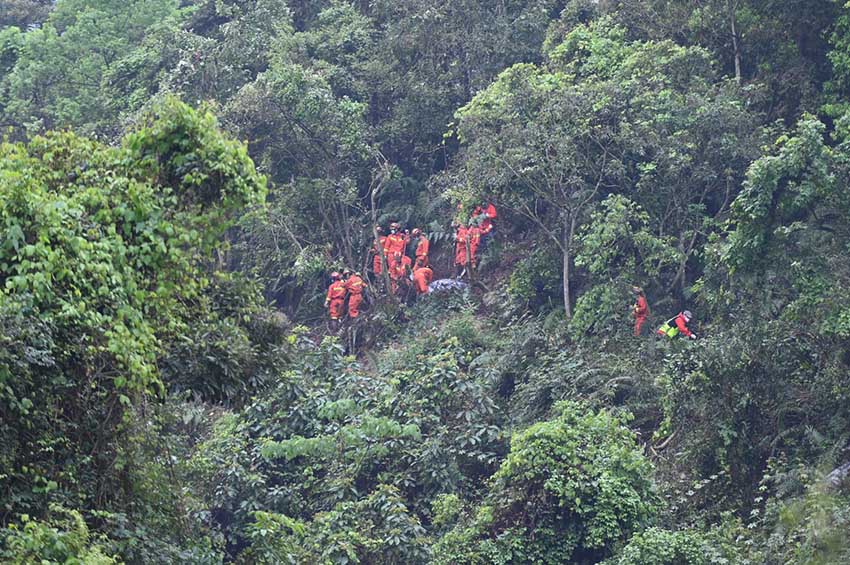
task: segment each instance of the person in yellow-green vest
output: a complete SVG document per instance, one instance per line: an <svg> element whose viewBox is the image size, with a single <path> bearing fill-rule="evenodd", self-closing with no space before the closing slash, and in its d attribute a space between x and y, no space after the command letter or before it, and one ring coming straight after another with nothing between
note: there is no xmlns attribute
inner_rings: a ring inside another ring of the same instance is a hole
<svg viewBox="0 0 850 565"><path fill-rule="evenodd" d="M697 339L696 334L691 331L686 325L692 320L692 312L685 310L666 322L658 329L656 333L662 336L666 336L672 339L677 337L683 335L693 340Z"/></svg>

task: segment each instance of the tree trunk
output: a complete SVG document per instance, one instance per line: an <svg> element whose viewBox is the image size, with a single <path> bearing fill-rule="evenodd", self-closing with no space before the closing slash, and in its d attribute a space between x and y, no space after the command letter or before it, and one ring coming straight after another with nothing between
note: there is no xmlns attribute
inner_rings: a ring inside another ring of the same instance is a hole
<svg viewBox="0 0 850 565"><path fill-rule="evenodd" d="M729 14L732 38L734 55L735 74L736 82L740 87L742 84L741 59L741 54L737 29L736 12L738 1L727 0L727 7Z"/></svg>
<svg viewBox="0 0 850 565"><path fill-rule="evenodd" d="M572 317L571 296L571 287L570 283L571 273L572 249L572 242L574 237L576 220L575 215L571 214L568 227L565 225L563 243L563 294L565 313L566 318L569 323Z"/></svg>
<svg viewBox="0 0 850 565"><path fill-rule="evenodd" d="M353 248L353 236L349 219L347 204L338 202L340 222L344 231L344 235L342 239L343 244L342 246L347 266L355 267Z"/></svg>

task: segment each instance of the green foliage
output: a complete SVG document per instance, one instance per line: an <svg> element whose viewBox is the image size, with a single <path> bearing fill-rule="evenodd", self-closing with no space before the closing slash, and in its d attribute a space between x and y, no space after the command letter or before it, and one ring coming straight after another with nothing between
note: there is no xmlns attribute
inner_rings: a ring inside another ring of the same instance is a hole
<svg viewBox="0 0 850 565"><path fill-rule="evenodd" d="M830 347L813 335L789 336L784 322L759 320L754 327L746 315L732 318L728 331L715 330L713 336L668 357L668 365L659 377L659 384L664 390L663 402L670 432L685 433L677 444L679 469L694 483L702 479L713 479L698 489L692 500L679 500L675 504L715 513L729 508L747 507L757 495L758 485L771 454L779 450L793 451L803 459L817 457L833 440L843 445L843 422L832 417L846 399L842 391L847 389L845 360L830 353Z"/></svg>
<svg viewBox="0 0 850 565"><path fill-rule="evenodd" d="M540 307L557 298L560 290L560 274L557 268L557 257L553 257L552 249L535 249L531 255L523 258L514 268L511 272L507 289L508 296L523 305L534 307Z"/></svg>
<svg viewBox="0 0 850 565"><path fill-rule="evenodd" d="M715 545L709 537L695 530L671 531L655 528L651 528L632 537L617 558L606 561L611 565L719 565L740 562L740 557L721 545Z"/></svg>
<svg viewBox="0 0 850 565"><path fill-rule="evenodd" d="M846 459L850 310L847 306L850 172L846 6L833 0L569 1L360 2L315 0L137 0L0 1L0 124L17 143L0 145L0 513L3 562L260 563L715 563L846 563L847 496L820 483L820 477ZM324 337L318 321L329 267L367 271L373 224L397 220L429 232L438 279L451 252L450 218L465 220L481 200L500 207L495 234L469 290L423 297L414 306L374 303L338 337ZM645 287L655 311L694 309L700 341L671 343L628 337L631 284ZM268 298L299 323L294 329ZM110 142L89 141L64 127Z"/></svg>
<svg viewBox="0 0 850 565"><path fill-rule="evenodd" d="M482 345L465 327L470 319L462 318L447 326L443 336L424 335L419 354L413 362L398 360L383 364L383 377L366 374L360 366L342 355L341 347L330 338L318 346L297 331L292 337L291 365L265 393L236 414L221 418L213 434L200 446L191 464L200 494L216 509L233 548L253 540L239 559L281 560L296 548L303 548L310 562L335 562L343 557L368 562L420 562L427 546L421 519L430 512L430 499L439 492L468 489L493 470L502 452L495 402L474 376L475 350ZM271 520L284 535L261 533L257 511L288 517Z"/></svg>
<svg viewBox="0 0 850 565"><path fill-rule="evenodd" d="M12 524L0 534L4 547L0 552L5 563L20 565L39 563L45 565L59 564L66 565L106 565L122 563L113 557L108 556L101 540L93 539L85 522L78 511L65 509L60 506L51 506L52 517L45 521L36 520L23 516L20 525Z"/></svg>
<svg viewBox="0 0 850 565"><path fill-rule="evenodd" d="M585 268L600 283L587 289L576 303L575 316L570 323L571 332L576 339L589 333L610 335L619 327L624 335L630 323L626 307L633 300L631 285L642 285L670 275L672 270L685 258L675 247L673 237L658 237L649 230L650 215L623 195L610 195L600 205L600 209L592 213L588 223L580 233L575 261L576 266Z"/></svg>
<svg viewBox="0 0 850 565"><path fill-rule="evenodd" d="M427 553L424 547L424 530L417 519L411 516L396 488L381 484L374 492L360 502L339 504L332 511L321 513L308 523L298 522L282 515L256 512L256 522L250 527L252 542L251 550L241 558L242 562L260 563L303 562L328 564L345 563L373 563L380 564L424 562Z"/></svg>
<svg viewBox="0 0 850 565"><path fill-rule="evenodd" d="M257 292L239 290L229 297L223 288L240 277L218 274L209 262L213 252L223 247L220 238L235 208L262 197L265 189L242 145L226 141L209 114L198 113L174 101L120 148L107 147L65 132L34 138L28 145L5 143L0 149L0 229L4 235L0 251L0 324L4 328L0 358L0 395L2 446L0 453L4 516L43 516L50 501L114 514L165 515L147 525L153 531L169 531L178 502L158 500L143 478L146 472L167 476L144 449L146 434L135 434L136 411L147 405L145 396L172 388L214 389L227 396L225 379L209 371L202 376L181 373L182 383L175 381L169 356L196 335L208 337L223 328L216 344L225 359L240 346L269 352L267 331L276 331L248 318L262 304ZM186 193L197 188L220 197L200 204ZM161 163L147 150L153 146L168 154ZM129 502L145 493L152 506ZM120 551L146 553L127 544ZM247 380L248 366L237 377Z"/></svg>
<svg viewBox="0 0 850 565"><path fill-rule="evenodd" d="M14 126L36 133L49 129L71 126L79 127L85 133L115 133L115 113L110 111L114 103L111 97L112 91L103 80L125 54L142 41L146 34L159 22L176 14L177 2L170 0L146 0L130 4L113 0L90 2L64 0L57 3L44 25L25 34L23 47L14 69L3 77L3 89L9 93L4 115Z"/></svg>
<svg viewBox="0 0 850 565"><path fill-rule="evenodd" d="M579 241L581 250L576 257L576 265L586 268L592 275L610 278L629 277L634 280L641 276L647 278L660 276L664 268L676 263L679 257L668 241L658 237L648 231L649 215L636 204L622 195L611 195L600 203L600 209L592 213L588 224L582 232Z"/></svg>
<svg viewBox="0 0 850 565"><path fill-rule="evenodd" d="M831 169L831 150L823 143L824 125L811 116L801 120L793 137L784 136L777 141L777 154L763 157L750 167L744 189L735 201L733 206L736 229L729 239L730 244L729 259L733 266L744 264L750 268L757 267L767 251L766 244L771 242L774 250L783 249L788 237L794 235L795 227L788 225L798 219L816 204L842 204L830 197L834 194L834 173Z"/></svg>
<svg viewBox="0 0 850 565"><path fill-rule="evenodd" d="M534 562L542 563L591 562L610 554L617 543L652 519L658 509L658 500L649 477L651 467L636 445L634 435L625 427L626 419L602 412L593 414L577 404L565 403L559 407L561 414L557 419L533 425L512 438L511 450L492 479L485 506L480 506L472 522L443 537L436 552L438 562L455 563L494 562L511 563ZM464 536L468 543L461 546L456 545ZM469 541L478 549L470 552Z"/></svg>
<svg viewBox="0 0 850 565"><path fill-rule="evenodd" d="M787 562L835 565L845 562L850 558L850 540L847 535L850 522L850 503L846 495L829 490L824 484L817 481L818 470L803 468L794 478L803 482L809 482L804 491L793 496L780 496L767 502L763 521L765 538L756 547L762 550L760 557L769 562ZM767 481L775 486L781 484L781 472Z"/></svg>
<svg viewBox="0 0 850 565"><path fill-rule="evenodd" d="M257 173L247 151L246 144L234 141L222 133L214 116L208 109L193 110L175 98L169 98L159 107L133 132L126 137L124 142L136 167L145 171L165 186L170 187L180 206L198 212L208 212L201 218L209 223L205 235L211 240L218 239L228 226L228 215L245 207L263 202L265 198L265 177Z"/></svg>
<svg viewBox="0 0 850 565"><path fill-rule="evenodd" d="M458 138L464 146L460 161L451 174L455 186L446 195L462 202L470 184L474 193L486 192L536 225L539 235L561 253L565 313L571 319L574 297L573 262L583 232L588 255L624 233L633 238L631 245L625 241L598 257L598 261L610 261L614 255L626 264L603 266L583 260L601 284L609 284L613 269L624 277L664 274L683 288L687 269L707 231L719 229L718 219L728 212L733 186L754 154L753 118L736 94L717 84L708 53L696 47L682 47L667 41L629 41L622 29L606 19L576 28L554 49L546 65L519 64L503 72L489 87L456 112ZM603 301L610 308L616 298L597 288L576 326L578 334L592 326L588 312ZM645 264L646 273L629 271L630 246L657 265ZM609 200L596 217L590 215L608 195L619 195L626 200ZM676 211L670 214L669 201L677 202ZM625 221L634 224L615 232ZM639 203L640 209L632 208L627 202ZM582 231L589 221L596 225Z"/></svg>
<svg viewBox="0 0 850 565"><path fill-rule="evenodd" d="M834 135L836 142L832 147L824 141L824 124L807 115L798 123L794 133L780 137L775 147L751 165L742 191L733 204L733 229L728 238L714 246L705 282L714 290L706 295L713 304L726 306L744 299L751 305L748 309L752 324L759 324L757 318L764 316L777 319L788 328L799 323L812 332L838 344L846 338L846 310L843 297L847 269L845 248L850 226L845 222L850 205L843 187L848 176L848 148L842 118Z"/></svg>

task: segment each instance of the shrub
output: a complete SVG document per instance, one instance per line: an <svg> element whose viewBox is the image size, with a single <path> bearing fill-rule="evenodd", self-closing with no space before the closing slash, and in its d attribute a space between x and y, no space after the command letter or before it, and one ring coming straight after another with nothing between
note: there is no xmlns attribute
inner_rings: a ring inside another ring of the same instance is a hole
<svg viewBox="0 0 850 565"><path fill-rule="evenodd" d="M21 525L11 524L0 536L5 548L0 553L3 562L12 565L22 565L34 563L45 565L59 564L66 565L107 565L119 563L116 559L105 554L103 548L97 540L92 540L88 527L79 512L52 505L50 518L44 521L32 520L25 516Z"/></svg>
<svg viewBox="0 0 850 565"><path fill-rule="evenodd" d="M659 503L650 478L652 468L637 445L634 434L625 426L627 418L603 412L588 414L580 404L564 403L559 406L560 415L554 420L535 424L513 438L510 452L495 475L485 504L481 506L471 523L459 526L441 539L435 553L438 563L471 563L486 562L515 563L595 563L612 553L615 545L652 519Z"/></svg>

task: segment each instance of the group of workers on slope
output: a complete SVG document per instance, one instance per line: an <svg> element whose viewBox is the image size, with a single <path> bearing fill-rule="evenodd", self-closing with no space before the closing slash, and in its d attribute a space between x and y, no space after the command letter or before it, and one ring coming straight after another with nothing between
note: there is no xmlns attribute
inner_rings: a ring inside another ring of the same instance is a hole
<svg viewBox="0 0 850 565"><path fill-rule="evenodd" d="M429 293L434 274L429 264L430 241L420 229L402 230L399 222L392 222L386 235L380 226L375 227L378 238L377 245L373 245L373 271L380 282L385 263L392 293L396 294L411 287L421 296ZM453 221L452 226L456 229L455 265L463 274L469 266L476 268L478 250L494 232L493 220L498 216L492 203L475 207L468 226ZM359 273L346 268L340 273L335 271L331 275L332 282L328 289L325 302L332 323L339 323L346 315L346 301L348 318L354 320L359 317L359 310L368 287ZM687 327L694 315L688 310L684 310L664 323L655 333L671 339L681 336L696 339L696 334ZM631 312L635 320L634 335L639 337L650 312L645 293L640 286L632 286L636 298ZM414 260L406 254L411 242L415 243Z"/></svg>
<svg viewBox="0 0 850 565"><path fill-rule="evenodd" d="M379 226L374 227L378 235L378 243L373 245L373 272L380 281L383 273L383 265L386 264L388 277L390 281L390 291L395 294L405 291L412 285L418 295L427 294L429 285L433 278L433 271L429 264L430 241L424 233L418 228L402 231L399 223L394 222L389 225L389 234L383 235L383 229ZM407 248L412 242L416 244L413 259L407 255Z"/></svg>
<svg viewBox="0 0 850 565"><path fill-rule="evenodd" d="M455 230L455 260L456 274L462 277L470 267L473 271L477 266L477 256L479 248L487 242L494 232L494 226L493 222L497 216L496 208L491 202L477 206L473 211L468 226L456 221L452 222L452 226Z"/></svg>
<svg viewBox="0 0 850 565"><path fill-rule="evenodd" d="M376 226L377 242L372 246L373 262L372 270L379 285L382 280L385 264L390 284L390 291L395 295L405 294L412 286L418 296L428 294L434 275L429 263L430 241L421 229L403 230L398 222L391 222L387 234L381 226ZM468 226L453 221L456 245L455 262L461 277L469 265L476 268L478 251L494 231L493 222L497 215L495 205L487 203L478 206L474 209ZM347 317L356 320L367 286L360 274L346 269L342 273L336 272L331 274L332 283L328 289L325 303L332 323L338 323L346 316L346 299L348 303ZM412 259L407 252L410 244L415 244Z"/></svg>
<svg viewBox="0 0 850 565"><path fill-rule="evenodd" d="M354 319L358 318L360 314L360 307L363 301L367 286L361 275L346 268L341 273L337 272L331 273L332 282L328 289L325 302L332 323L339 323L346 316L346 300L347 302L347 314L349 318Z"/></svg>
<svg viewBox="0 0 850 565"><path fill-rule="evenodd" d="M373 245L373 272L381 282L385 262L392 292L396 294L412 285L418 294L427 294L433 277L433 272L429 265L428 257L430 248L430 242L420 229L402 231L400 226L396 221L389 225L389 233L385 235L381 226L376 226L379 250ZM346 269L341 272L330 273L332 281L327 292L325 305L332 323L340 323L346 316L354 321L360 314L359 310L368 288L360 273ZM414 254L415 261L408 256L406 251L412 240L416 243Z"/></svg>
<svg viewBox="0 0 850 565"><path fill-rule="evenodd" d="M696 334L688 328L688 323L692 320L693 316L689 310L685 310L668 320L654 332L659 336L666 337L672 339L683 336L693 340L697 339ZM642 328L649 315L649 306L644 292L642 288L638 286L633 286L632 289L636 297L635 303L632 309L632 315L635 319L634 332L634 336L640 336Z"/></svg>

